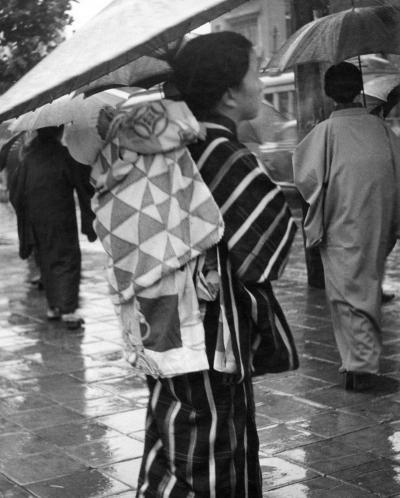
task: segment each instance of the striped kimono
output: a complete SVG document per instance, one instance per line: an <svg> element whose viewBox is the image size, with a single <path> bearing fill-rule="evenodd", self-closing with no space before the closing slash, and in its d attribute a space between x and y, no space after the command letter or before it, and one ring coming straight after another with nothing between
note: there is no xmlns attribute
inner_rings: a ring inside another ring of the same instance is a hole
<svg viewBox="0 0 400 498"><path fill-rule="evenodd" d="M190 146L190 151L224 218L226 232L217 247L218 265L220 277L220 298L207 304L204 320L207 353L210 369L169 378L148 379L150 394L146 424L145 446L138 486L137 498L262 498L262 484L258 453L259 445L255 419L255 407L251 380L252 338L253 329L263 324L267 318L279 306L273 294L269 280L279 276L286 261L296 228L281 191L270 181L247 148L238 142L234 123L223 116L213 116L206 124L207 138ZM216 360L221 340L221 310L225 327L230 333L228 344L232 350L235 368L225 371ZM291 368L297 368L298 360L295 356Z"/></svg>

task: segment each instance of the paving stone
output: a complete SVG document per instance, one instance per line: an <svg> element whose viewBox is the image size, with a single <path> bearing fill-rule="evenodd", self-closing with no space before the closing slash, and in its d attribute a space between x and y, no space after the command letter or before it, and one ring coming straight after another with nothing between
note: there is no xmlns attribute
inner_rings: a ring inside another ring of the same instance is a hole
<svg viewBox="0 0 400 498"><path fill-rule="evenodd" d="M380 423L392 421L400 420L400 404L397 402L390 399L385 399L384 403L378 399L372 399L359 404L350 406L347 410L351 413L355 413L369 419Z"/></svg>
<svg viewBox="0 0 400 498"><path fill-rule="evenodd" d="M143 447L148 390L144 377L139 375L122 359L121 335L110 299L104 273L105 259L100 243L90 244L82 239L83 278L81 284L81 312L85 319L85 328L69 333L61 323L52 323L45 320L46 305L43 293L31 288L27 282L26 262L18 259L14 212L10 209L4 221L4 205L0 204L1 229L0 242L0 497L13 498L134 498ZM324 291L308 287L301 236L299 232L283 276L272 285L290 323L300 356L300 368L296 371L254 378L254 387L265 498L367 498L371 496L400 497L398 486L400 471L400 248L396 247L388 259L385 285L398 296L390 305L383 307L383 339L382 372L386 374L377 388L365 393L348 392L343 389L343 377L339 373L340 360L335 343Z"/></svg>
<svg viewBox="0 0 400 498"><path fill-rule="evenodd" d="M7 379L17 381L21 379L28 378L33 376L38 377L53 375L54 371L39 363L33 361L25 360L17 360L12 362L8 362L0 366L0 376Z"/></svg>
<svg viewBox="0 0 400 498"><path fill-rule="evenodd" d="M22 430L20 426L7 419L0 416L0 435L5 434L12 432L17 432Z"/></svg>
<svg viewBox="0 0 400 498"><path fill-rule="evenodd" d="M354 447L347 445L343 442L333 439L313 443L277 454L278 456L303 465L322 473L331 475L340 470L348 469L367 462L373 461L376 457L371 453L364 452Z"/></svg>
<svg viewBox="0 0 400 498"><path fill-rule="evenodd" d="M0 497L5 498L36 498L22 488L11 481L0 475Z"/></svg>
<svg viewBox="0 0 400 498"><path fill-rule="evenodd" d="M332 384L323 380L317 379L300 374L296 372L295 374L286 376L273 376L271 375L267 376L262 380L257 382L254 387L257 392L258 396L260 396L266 392L273 391L278 391L281 393L301 395L308 392L332 386Z"/></svg>
<svg viewBox="0 0 400 498"><path fill-rule="evenodd" d="M365 417L338 410L331 410L333 411L324 412L311 417L307 420L293 423L293 427L301 428L310 432L327 438L331 438L339 435L353 432L358 430L363 427L367 427L371 425L371 420Z"/></svg>
<svg viewBox="0 0 400 498"><path fill-rule="evenodd" d="M30 491L41 498L104 498L113 496L122 491L129 489L125 484L101 473L95 470L88 470L84 472L76 472L66 476L32 484L27 486ZM133 498L133 493L131 490L128 494Z"/></svg>
<svg viewBox="0 0 400 498"><path fill-rule="evenodd" d="M83 371L72 373L72 376L83 382L90 383L112 378L120 378L129 375L128 367L124 368L118 366L112 365L103 365L103 366L91 368L87 368Z"/></svg>
<svg viewBox="0 0 400 498"><path fill-rule="evenodd" d="M91 399L84 402L80 400L74 400L68 403L68 408L86 417L97 417L131 410L133 406L131 402L127 400L115 397L110 395L99 398Z"/></svg>
<svg viewBox="0 0 400 498"><path fill-rule="evenodd" d="M80 355L61 350L56 353L47 355L42 352L40 352L35 355L27 355L26 358L36 360L39 364L39 362L46 368L56 372L57 373L75 373L83 371L88 368L98 367L102 364L88 357L84 357ZM78 377L80 376L76 375L74 376Z"/></svg>
<svg viewBox="0 0 400 498"><path fill-rule="evenodd" d="M110 466L102 468L102 472L128 485L136 490L138 477L140 469L141 462L141 458L135 458L137 459L128 460L120 462L115 463Z"/></svg>
<svg viewBox="0 0 400 498"><path fill-rule="evenodd" d="M12 421L25 428L33 430L38 428L59 425L74 421L82 420L82 416L61 406L55 405L51 406L19 413L12 415Z"/></svg>
<svg viewBox="0 0 400 498"><path fill-rule="evenodd" d="M78 422L74 423L42 428L35 431L36 434L43 439L59 447L76 446L80 444L90 443L103 438L108 439L113 436L119 436L119 432L104 425L94 422L89 422L85 420L83 423Z"/></svg>
<svg viewBox="0 0 400 498"><path fill-rule="evenodd" d="M95 385L86 385L82 383L78 382L74 382L72 385L65 386L61 383L62 388L49 390L46 391L46 396L64 405L68 406L68 404L77 400L83 404L90 400L99 398L103 398L109 394L108 392L100 388Z"/></svg>
<svg viewBox="0 0 400 498"><path fill-rule="evenodd" d="M400 493L400 484L399 480L400 466L400 462L397 464L385 459L381 458L368 463L351 468L334 474L334 477L357 485L367 490L380 496L392 496L396 493Z"/></svg>
<svg viewBox="0 0 400 498"><path fill-rule="evenodd" d="M272 489L275 487L286 485L301 481L306 481L319 475L314 471L287 461L277 457L262 457L260 461L263 480L263 487L265 490Z"/></svg>
<svg viewBox="0 0 400 498"><path fill-rule="evenodd" d="M0 471L15 482L21 485L38 482L69 474L78 471L84 470L86 466L77 460L69 457L64 453L57 451L42 453L33 455L27 455L6 460L7 461L0 461Z"/></svg>
<svg viewBox="0 0 400 498"><path fill-rule="evenodd" d="M147 385L145 381L142 377L134 376L127 376L127 377L115 379L110 379L103 382L97 382L92 384L92 385L111 393L118 395L120 397L128 399L136 405L139 403L147 405L148 395L149 393Z"/></svg>
<svg viewBox="0 0 400 498"><path fill-rule="evenodd" d="M317 404L308 403L292 396L276 393L266 393L262 400L262 405L259 405L264 414L277 421L287 422L291 421L302 420L318 413L325 409L322 405L317 407Z"/></svg>
<svg viewBox="0 0 400 498"><path fill-rule="evenodd" d="M367 490L344 483L335 479L321 477L297 484L292 485L273 490L268 491L262 495L266 498L361 498L376 497L377 495L369 493Z"/></svg>
<svg viewBox="0 0 400 498"><path fill-rule="evenodd" d="M94 468L109 465L113 463L129 459L138 458L142 456L144 447L143 443L128 436L120 435L116 436L104 437L94 440L93 442L82 445L68 447L66 450L68 454L77 459Z"/></svg>
<svg viewBox="0 0 400 498"><path fill-rule="evenodd" d="M3 435L0 435L0 461L4 461L24 455L49 452L55 450L54 446L37 435L26 432L16 432Z"/></svg>
<svg viewBox="0 0 400 498"><path fill-rule="evenodd" d="M21 383L16 383L8 379L0 377L0 399L3 398L12 396L16 396L22 393L27 391Z"/></svg>
<svg viewBox="0 0 400 498"><path fill-rule="evenodd" d="M336 441L353 447L365 452L373 452L377 455L389 458L400 463L400 421L383 424L379 424L363 429L358 430L342 436L337 437Z"/></svg>
<svg viewBox="0 0 400 498"><path fill-rule="evenodd" d="M146 409L139 409L125 412L108 416L102 417L97 418L96 421L117 430L122 433L126 434L137 431L143 430L145 426Z"/></svg>
<svg viewBox="0 0 400 498"><path fill-rule="evenodd" d="M21 394L17 396L11 396L6 398L0 399L0 414L9 415L15 413L41 408L53 405L56 403L44 395L38 394L27 393L25 394Z"/></svg>
<svg viewBox="0 0 400 498"><path fill-rule="evenodd" d="M263 454L272 455L281 451L301 446L324 439L310 432L289 424L278 424L273 426L258 430L260 442L260 449Z"/></svg>
<svg viewBox="0 0 400 498"><path fill-rule="evenodd" d="M340 376L338 372L339 365L328 362L327 361L315 358L306 358L302 357L300 362L299 373L304 374L304 375L326 381L334 384L338 384L341 380Z"/></svg>
<svg viewBox="0 0 400 498"><path fill-rule="evenodd" d="M332 409L336 409L346 407L348 407L370 401L374 399L374 394L367 391L365 392L360 392L346 391L340 384L323 389L314 391L310 391L303 394L301 397L315 403L321 404Z"/></svg>

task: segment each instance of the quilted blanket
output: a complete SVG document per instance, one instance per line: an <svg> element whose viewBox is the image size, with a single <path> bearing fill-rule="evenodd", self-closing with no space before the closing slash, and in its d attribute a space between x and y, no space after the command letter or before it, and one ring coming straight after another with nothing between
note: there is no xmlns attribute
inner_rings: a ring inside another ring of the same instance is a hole
<svg viewBox="0 0 400 498"><path fill-rule="evenodd" d="M186 147L201 135L201 127L183 102L158 101L118 111L110 124L106 144L97 159L93 172L99 192L95 229L109 257L107 272L112 298L120 318L129 361L145 372L155 376L169 376L208 368L204 342L204 331L199 310L193 273L195 260L221 239L224 227L220 211Z"/></svg>

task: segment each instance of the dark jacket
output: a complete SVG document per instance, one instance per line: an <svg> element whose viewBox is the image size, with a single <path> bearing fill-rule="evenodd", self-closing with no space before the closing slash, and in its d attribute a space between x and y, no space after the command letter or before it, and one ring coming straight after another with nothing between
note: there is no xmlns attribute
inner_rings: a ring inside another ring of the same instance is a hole
<svg viewBox="0 0 400 498"><path fill-rule="evenodd" d="M35 138L23 152L22 157L14 173L12 183L10 187L10 200L16 211L20 244L20 257L24 259L28 257L33 247L33 241L30 233L32 224L39 223L49 223L56 224L70 230L76 230L77 224L74 191L76 191L80 207L82 232L91 240L95 240L96 236L92 224L95 215L91 209L90 198L94 195L94 190L89 181L90 175L90 168L75 161L70 155L66 147L55 139L50 139L45 141Z"/></svg>

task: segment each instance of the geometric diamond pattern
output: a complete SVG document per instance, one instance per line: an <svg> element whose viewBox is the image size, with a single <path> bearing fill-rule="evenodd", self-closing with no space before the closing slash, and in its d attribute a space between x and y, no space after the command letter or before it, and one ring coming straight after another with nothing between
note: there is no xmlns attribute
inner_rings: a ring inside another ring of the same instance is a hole
<svg viewBox="0 0 400 498"><path fill-rule="evenodd" d="M102 151L98 159L103 167L108 164L109 171L107 181L110 192L99 196L96 217L95 229L111 261L108 271L109 281L114 298L122 302L126 301L139 291L154 284L159 279L177 269L218 242L224 233L222 216L209 190L201 176L185 145L196 137L193 130L182 118L174 120L167 105L163 112L163 126L154 126L152 131L162 129L162 134L144 136L149 123L144 119L138 128L142 136L135 136L132 130L138 124L130 122L128 131L122 125ZM131 154L144 148L148 154ZM123 160L124 152L128 148L127 160Z"/></svg>

